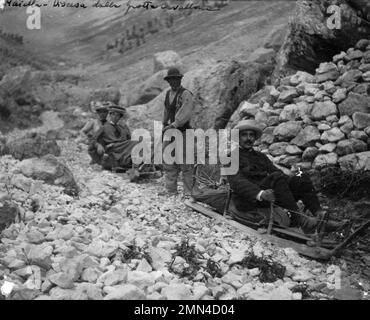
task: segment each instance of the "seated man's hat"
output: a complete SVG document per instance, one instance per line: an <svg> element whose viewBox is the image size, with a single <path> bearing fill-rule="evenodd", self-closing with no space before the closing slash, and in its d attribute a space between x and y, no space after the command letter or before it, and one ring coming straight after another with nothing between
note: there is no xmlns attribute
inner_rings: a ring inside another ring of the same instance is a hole
<svg viewBox="0 0 370 320"><path fill-rule="evenodd" d="M124 116L128 114L127 113L126 108L116 105L112 103L111 102L109 108L108 106L108 111L112 111L117 112Z"/></svg>
<svg viewBox="0 0 370 320"><path fill-rule="evenodd" d="M256 139L260 138L262 135L262 130L258 122L254 120L250 119L246 119L248 120L242 120L232 129L239 129L239 131L250 130L254 131L256 134Z"/></svg>
<svg viewBox="0 0 370 320"><path fill-rule="evenodd" d="M164 78L164 80L168 81L166 80L173 78L181 79L183 76L177 68L169 68L167 72L167 74Z"/></svg>
<svg viewBox="0 0 370 320"><path fill-rule="evenodd" d="M105 104L99 101L96 101L91 103L92 111L96 112L107 111L108 111L108 106L104 105Z"/></svg>

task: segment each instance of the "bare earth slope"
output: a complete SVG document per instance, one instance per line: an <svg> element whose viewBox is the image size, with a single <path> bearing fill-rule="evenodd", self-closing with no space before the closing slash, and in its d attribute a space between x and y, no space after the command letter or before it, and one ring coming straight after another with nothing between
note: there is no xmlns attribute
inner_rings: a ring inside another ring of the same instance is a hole
<svg viewBox="0 0 370 320"><path fill-rule="evenodd" d="M141 25L149 19L155 16L160 18L167 14L164 10L133 10L124 16L126 6L119 9L102 9L42 8L42 25L41 30L27 30L26 25L26 13L24 8L10 10L6 9L1 16L0 25L3 29L24 35L26 48L40 56L48 56L71 65L82 64L91 77L85 85L101 87L108 83L119 86L123 92L130 89L134 84L152 74L153 67L152 60L153 53L168 50L175 50L184 58L186 65L193 66L211 58L216 60L233 58L237 56L248 56L252 51L260 46L274 26L287 23L295 5L290 1L236 1L216 12L195 12L187 17L177 18L171 30L164 28L154 35L147 38L145 44L122 55L118 54L108 54L105 50L106 43L118 37L128 28L135 24Z"/></svg>

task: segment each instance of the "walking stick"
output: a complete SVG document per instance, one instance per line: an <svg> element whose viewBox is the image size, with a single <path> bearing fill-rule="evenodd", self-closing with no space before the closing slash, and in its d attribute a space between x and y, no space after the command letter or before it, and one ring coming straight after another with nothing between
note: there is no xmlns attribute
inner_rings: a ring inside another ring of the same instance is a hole
<svg viewBox="0 0 370 320"><path fill-rule="evenodd" d="M232 191L231 188L228 192L226 201L225 206L223 212L223 213L224 218L227 214L227 213L230 203Z"/></svg>
<svg viewBox="0 0 370 320"><path fill-rule="evenodd" d="M270 216L267 230L267 234L271 234L273 223L273 202L271 202L270 205Z"/></svg>
<svg viewBox="0 0 370 320"><path fill-rule="evenodd" d="M328 222L329 218L329 213L330 212L326 211L322 219L319 223L316 230L316 244L318 247L321 246L322 240L324 236L326 226Z"/></svg>

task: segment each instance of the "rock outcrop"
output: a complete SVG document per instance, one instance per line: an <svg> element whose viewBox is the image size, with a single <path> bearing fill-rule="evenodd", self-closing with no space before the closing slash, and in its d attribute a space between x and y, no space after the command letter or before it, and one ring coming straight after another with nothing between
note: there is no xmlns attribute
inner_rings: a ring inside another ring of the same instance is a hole
<svg viewBox="0 0 370 320"><path fill-rule="evenodd" d="M0 232L11 225L11 224L15 222L20 212L18 206L14 203L12 201L6 200L2 200L0 194Z"/></svg>
<svg viewBox="0 0 370 320"><path fill-rule="evenodd" d="M297 166L306 169L319 169L327 165L334 165L351 170L370 170L370 163L367 159L370 147L370 97L368 91L370 83L366 76L367 64L366 56L370 53L370 40L360 40L353 48L334 56L332 62L322 62L313 75L300 71L295 74L281 79L280 87L268 86L252 96L249 100L242 103L232 117L230 123L231 127L242 118L254 118L264 126L263 134L260 140L260 149L265 149L277 164L290 168Z"/></svg>
<svg viewBox="0 0 370 320"><path fill-rule="evenodd" d="M167 82L163 79L168 72L165 70L160 70L147 79L142 83L129 92L127 94L127 105L138 105L145 104L149 102L155 98L165 89L169 87Z"/></svg>
<svg viewBox="0 0 370 320"><path fill-rule="evenodd" d="M49 154L56 156L60 156L60 149L55 140L49 138L44 135L34 133L27 136L15 139L9 139L4 145L0 154L8 154L12 155L15 159L21 160L36 157L40 157Z"/></svg>
<svg viewBox="0 0 370 320"><path fill-rule="evenodd" d="M174 51L170 50L162 52L159 52L154 54L153 63L154 61L154 69L153 73L157 73L159 71L171 68L171 67L175 67L181 69L183 68L183 64L180 55Z"/></svg>
<svg viewBox="0 0 370 320"><path fill-rule="evenodd" d="M49 154L41 158L32 158L24 160L18 164L17 169L20 172L25 176L28 177L46 182L46 183L63 187L65 193L73 196L78 195L79 188L75 180L71 171L62 163L54 156Z"/></svg>
<svg viewBox="0 0 370 320"><path fill-rule="evenodd" d="M298 70L302 70L313 74L319 63L330 60L332 56L353 47L360 39L368 37L370 33L370 6L368 0L302 0L297 2L296 11L292 18L286 39L278 55L277 60L278 64L274 73L276 78L282 75L286 75L291 74ZM329 18L333 13L328 11L329 6L336 5L340 8L337 20L340 19L340 25L337 29L331 27ZM349 60L356 59L357 52L355 51L345 58ZM331 74L335 78L335 71ZM355 49L365 49L363 47Z"/></svg>
<svg viewBox="0 0 370 320"><path fill-rule="evenodd" d="M241 101L245 100L262 87L271 70L269 66L265 67L259 64L253 63L232 61L228 62L209 63L199 68L185 73L183 80L183 86L191 91L193 95L195 106L194 114L191 121L194 127L206 129L209 128L224 128L229 120L230 117L237 108ZM163 91L160 95L146 105L134 106L129 109L130 119L131 125L139 124L151 128L153 120L161 121L163 112L165 93Z"/></svg>

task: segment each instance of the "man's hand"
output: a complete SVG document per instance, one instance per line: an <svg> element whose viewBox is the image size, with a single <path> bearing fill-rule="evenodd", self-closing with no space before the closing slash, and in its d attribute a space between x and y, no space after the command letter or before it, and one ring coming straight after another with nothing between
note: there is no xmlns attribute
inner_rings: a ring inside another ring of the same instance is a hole
<svg viewBox="0 0 370 320"><path fill-rule="evenodd" d="M165 131L173 128L175 127L171 124L169 125L167 125L167 126L163 128L163 132L165 132Z"/></svg>
<svg viewBox="0 0 370 320"><path fill-rule="evenodd" d="M219 181L219 185L226 185L228 181L226 176L221 176Z"/></svg>
<svg viewBox="0 0 370 320"><path fill-rule="evenodd" d="M111 143L107 145L106 144L106 149L112 148L115 144L116 143Z"/></svg>
<svg viewBox="0 0 370 320"><path fill-rule="evenodd" d="M261 199L269 202L273 202L275 201L275 197L274 192L272 189L266 189L268 190L264 190L261 195Z"/></svg>
<svg viewBox="0 0 370 320"><path fill-rule="evenodd" d="M101 144L97 143L96 146L97 151L98 155L103 155L105 151L103 146Z"/></svg>

